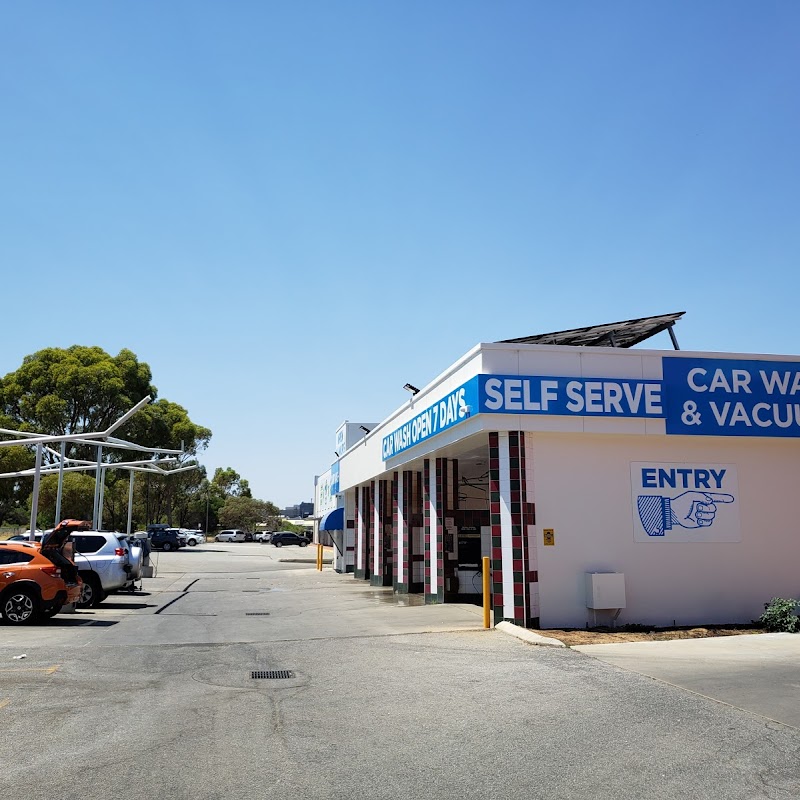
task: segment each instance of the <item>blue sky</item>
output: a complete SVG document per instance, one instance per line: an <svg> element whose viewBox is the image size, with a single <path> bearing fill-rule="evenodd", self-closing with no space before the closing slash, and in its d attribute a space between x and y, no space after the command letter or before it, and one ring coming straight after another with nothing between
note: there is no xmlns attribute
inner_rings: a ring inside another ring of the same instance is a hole
<svg viewBox="0 0 800 800"><path fill-rule="evenodd" d="M185 406L194 420L214 430L206 466L232 466L250 481L257 495L283 505L312 497L313 476L329 467L340 421L380 421L407 399L403 383L425 384L476 343L685 309L676 333L684 349L798 354L795 306L799 280L800 5L790 2L378 2L80 2L0 5L0 254L4 295L0 375L16 369L25 355L47 346L98 345L113 353L126 346L151 366L160 395Z"/></svg>

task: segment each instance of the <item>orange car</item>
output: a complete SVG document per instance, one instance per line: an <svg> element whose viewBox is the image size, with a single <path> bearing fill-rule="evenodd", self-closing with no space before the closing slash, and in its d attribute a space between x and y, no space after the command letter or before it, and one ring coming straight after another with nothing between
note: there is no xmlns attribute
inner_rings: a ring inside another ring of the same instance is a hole
<svg viewBox="0 0 800 800"><path fill-rule="evenodd" d="M7 624L20 625L32 622L37 619L51 617L59 612L64 604L78 602L81 594L81 583L76 573L62 577L62 568L41 552L38 545L5 542L0 544L0 615ZM64 577L68 577L69 583L65 582Z"/></svg>

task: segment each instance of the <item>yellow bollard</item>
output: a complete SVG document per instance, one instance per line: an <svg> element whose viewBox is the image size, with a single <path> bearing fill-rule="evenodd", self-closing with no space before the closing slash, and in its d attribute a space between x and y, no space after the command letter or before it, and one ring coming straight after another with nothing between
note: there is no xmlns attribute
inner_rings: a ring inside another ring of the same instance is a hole
<svg viewBox="0 0 800 800"><path fill-rule="evenodd" d="M323 548L321 544L317 544L317 570L322 572L323 564Z"/></svg>
<svg viewBox="0 0 800 800"><path fill-rule="evenodd" d="M490 584L490 561L489 557L482 557L482 578L483 600L483 622L486 629L490 628L490 609L491 605Z"/></svg>

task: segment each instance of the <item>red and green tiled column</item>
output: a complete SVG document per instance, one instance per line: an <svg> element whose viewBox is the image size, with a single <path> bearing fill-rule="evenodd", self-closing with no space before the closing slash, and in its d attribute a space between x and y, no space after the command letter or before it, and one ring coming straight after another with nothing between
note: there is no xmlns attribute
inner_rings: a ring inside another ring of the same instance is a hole
<svg viewBox="0 0 800 800"><path fill-rule="evenodd" d="M373 506L373 543L371 584L377 586L392 586L392 541L390 481L384 479L373 482L374 501Z"/></svg>
<svg viewBox="0 0 800 800"><path fill-rule="evenodd" d="M426 603L440 603L444 601L444 568L443 545L444 503L443 478L444 459L436 459L432 465L430 459L425 459L423 470L423 506L424 524L425 582L424 593Z"/></svg>
<svg viewBox="0 0 800 800"><path fill-rule="evenodd" d="M530 620L528 582L529 575L528 536L528 524L534 508L527 503L524 434L518 431L489 433L490 504L492 587L492 595L495 623L506 620L525 626Z"/></svg>
<svg viewBox="0 0 800 800"><path fill-rule="evenodd" d="M372 494L370 486L361 486L356 488L355 518L356 532L354 577L358 579L370 579L370 546L372 507Z"/></svg>
<svg viewBox="0 0 800 800"><path fill-rule="evenodd" d="M411 494L409 498L409 545L410 557L409 592L424 594L425 582L424 562L425 558L424 531L424 493L423 489L424 477L423 471L413 471L410 482Z"/></svg>
<svg viewBox="0 0 800 800"><path fill-rule="evenodd" d="M538 538L535 533L535 494L533 437L529 436L521 439L520 445L524 495L523 500L523 545L527 544L527 556L528 624L532 627L539 627L540 608L539 601L538 556ZM520 437L525 436L520 432Z"/></svg>
<svg viewBox="0 0 800 800"><path fill-rule="evenodd" d="M344 571L350 573L354 571L355 561L356 538L355 534L356 530L356 499L358 495L358 489L354 491L348 490L344 496L344 509L345 527L342 538Z"/></svg>
<svg viewBox="0 0 800 800"><path fill-rule="evenodd" d="M395 533L394 574L393 588L395 592L405 594L409 592L411 566L410 553L410 529L412 490L412 472L408 471L394 473L393 484L393 529Z"/></svg>

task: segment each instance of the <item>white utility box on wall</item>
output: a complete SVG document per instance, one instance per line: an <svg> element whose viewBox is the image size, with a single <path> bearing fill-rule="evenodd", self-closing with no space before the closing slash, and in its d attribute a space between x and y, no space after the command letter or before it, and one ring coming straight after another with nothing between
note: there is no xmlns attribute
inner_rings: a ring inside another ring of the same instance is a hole
<svg viewBox="0 0 800 800"><path fill-rule="evenodd" d="M624 573L585 573L586 597L586 604L589 609L624 609L626 605Z"/></svg>

